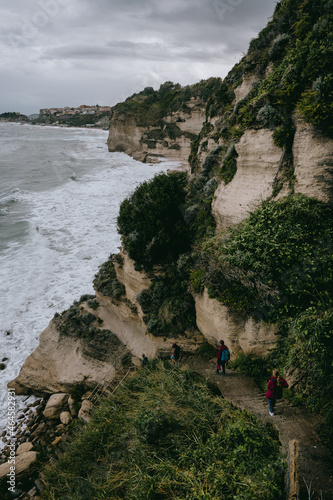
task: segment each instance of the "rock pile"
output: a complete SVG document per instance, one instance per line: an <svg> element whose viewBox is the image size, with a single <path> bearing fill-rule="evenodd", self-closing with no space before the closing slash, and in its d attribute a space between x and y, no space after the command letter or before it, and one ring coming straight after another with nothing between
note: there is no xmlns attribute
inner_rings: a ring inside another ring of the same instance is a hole
<svg viewBox="0 0 333 500"><path fill-rule="evenodd" d="M39 466L54 460L55 455L62 452L70 439L70 429L69 424L76 418L88 423L93 405L88 399L90 393L85 394L80 402L75 402L67 393L58 393L44 399L39 399L27 406L17 417L13 435L7 435L7 431L3 431L0 437L5 445L0 455L0 480L7 477L11 471L10 466L15 459L15 493L7 496L10 498L19 498L23 500L36 499L45 487L42 476L38 476Z"/></svg>

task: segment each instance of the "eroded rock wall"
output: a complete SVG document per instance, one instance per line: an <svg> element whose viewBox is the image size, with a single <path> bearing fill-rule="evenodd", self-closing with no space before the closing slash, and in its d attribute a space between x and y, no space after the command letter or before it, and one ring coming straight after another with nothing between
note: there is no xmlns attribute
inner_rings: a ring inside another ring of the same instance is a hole
<svg viewBox="0 0 333 500"><path fill-rule="evenodd" d="M110 370L112 352L107 362L88 356L84 353L85 343L83 340L67 336L60 335L53 320L41 334L39 345L35 350L25 361L18 376L14 381L9 383L9 387L15 387L17 394L25 394L30 390L36 393L47 393L66 392L84 380L88 386L93 387L104 378L105 374ZM111 368L110 376L115 375L115 368Z"/></svg>
<svg viewBox="0 0 333 500"><path fill-rule="evenodd" d="M191 151L191 145L193 138L199 134L206 118L205 113L205 107L200 99L192 99L187 105L187 111L177 111L170 114L164 118L165 126L161 126L160 131L157 126L146 126L144 127L137 125L133 116L120 113L115 110L111 111L108 144L109 151L113 152L118 151L122 151L138 160L148 162L155 162L164 157L172 161L180 161L184 167L188 169L188 158ZM166 124L173 124L179 129L177 134L170 138L166 131ZM154 132L158 131L157 137L153 138L149 136Z"/></svg>
<svg viewBox="0 0 333 500"><path fill-rule="evenodd" d="M310 124L306 123L298 114L295 114L294 121L296 126L296 130L293 147L294 171L296 177L295 192L300 193L327 203L333 203L333 140L325 137Z"/></svg>
<svg viewBox="0 0 333 500"><path fill-rule="evenodd" d="M195 296L196 315L197 325L199 329L209 342L213 344L219 345L220 340L224 340L231 352L232 358L234 358L241 352L249 356L264 356L268 351L274 347L277 341L277 330L275 326L267 324L261 321L256 321L252 319L245 320L229 313L227 308L217 300L209 298L206 288L203 293Z"/></svg>
<svg viewBox="0 0 333 500"><path fill-rule="evenodd" d="M232 181L227 184L221 182L216 190L214 200L212 204L212 211L219 230L232 226L248 216L249 213L257 208L261 202L271 196L273 191L273 183L278 172L282 155L282 149L274 145L271 131L267 129L261 129L259 130L247 130L235 146L238 155L237 160L237 171Z"/></svg>

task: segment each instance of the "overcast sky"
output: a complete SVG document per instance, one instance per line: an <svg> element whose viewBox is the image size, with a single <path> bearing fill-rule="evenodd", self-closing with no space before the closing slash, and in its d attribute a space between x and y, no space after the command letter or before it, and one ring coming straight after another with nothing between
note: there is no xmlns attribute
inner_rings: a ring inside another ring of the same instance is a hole
<svg viewBox="0 0 333 500"><path fill-rule="evenodd" d="M0 113L7 111L19 111L25 114L38 113L40 108L49 107L77 106L81 104L113 105L149 85L157 90L162 82L169 80L185 85L194 83L212 76L224 77L247 49L250 41L267 23L274 10L276 0L42 0L0 0L0 80L1 84L0 101Z"/></svg>

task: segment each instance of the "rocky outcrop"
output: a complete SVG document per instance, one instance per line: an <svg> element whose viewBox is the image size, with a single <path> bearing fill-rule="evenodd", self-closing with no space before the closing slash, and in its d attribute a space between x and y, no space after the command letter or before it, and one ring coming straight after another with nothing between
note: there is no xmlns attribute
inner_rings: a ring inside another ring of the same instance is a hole
<svg viewBox="0 0 333 500"><path fill-rule="evenodd" d="M57 419L59 418L61 414L67 406L68 402L69 394L64 393L60 393L58 394L53 394L49 399L47 403L44 411L43 414L45 418L53 419Z"/></svg>
<svg viewBox="0 0 333 500"><path fill-rule="evenodd" d="M118 281L125 286L126 296L127 300L137 309L140 318L142 319L143 314L140 306L137 300L137 295L143 290L149 288L152 282L148 275L143 271L137 271L135 268L135 262L129 258L127 252L122 249L119 254L121 263L114 261Z"/></svg>
<svg viewBox="0 0 333 500"><path fill-rule="evenodd" d="M82 403L81 407L78 413L78 418L83 421L87 423L89 423L91 418L91 413L93 409L93 405L91 401L87 400L83 400Z"/></svg>
<svg viewBox="0 0 333 500"><path fill-rule="evenodd" d="M235 146L238 155L237 160L237 171L232 181L227 184L221 182L215 193L214 200L212 204L212 211L219 229L229 227L245 218L252 211L257 208L260 202L272 195L274 181L279 170L282 153L282 149L274 145L271 131L267 129L261 129L259 130L247 130Z"/></svg>
<svg viewBox="0 0 333 500"><path fill-rule="evenodd" d="M296 193L301 193L310 197L313 197L321 201L332 203L333 199L333 140L324 136L310 124L306 123L298 114L295 114L294 121L296 126L296 130L293 147L294 167L294 172L296 177L295 190Z"/></svg>
<svg viewBox="0 0 333 500"><path fill-rule="evenodd" d="M99 304L97 311L93 311L103 330L108 330L118 337L121 346L114 351L103 338L99 344L97 338L93 341L61 334L57 328L56 322L52 320L49 325L41 334L39 346L25 361L17 378L8 385L16 390L16 394L69 392L76 385L84 381L85 385L93 388L106 377L110 382L115 376L121 364L121 357L127 352L132 353L134 364L139 364L142 352L150 359L159 356L168 356L171 351L172 337L166 342L163 337L157 337L147 332L146 326L142 318L143 314L137 299L139 293L150 286L151 280L145 272L136 270L134 263L125 252L121 252L119 261L115 263L117 278L125 287L126 296L119 301L96 292L96 298ZM179 342L182 347L187 350L193 350L197 347L198 337L192 335ZM65 406L55 404L56 412L47 418L58 418ZM90 310L86 303L81 303L81 309ZM48 406L52 406L54 399L50 398Z"/></svg>
<svg viewBox="0 0 333 500"><path fill-rule="evenodd" d="M274 347L277 341L277 330L275 326L267 324L261 321L256 321L252 318L246 320L230 314L225 306L216 300L209 298L206 288L203 293L196 295L195 300L197 326L206 338L214 345L219 345L220 340L223 339L230 349L232 358L241 352L250 356L264 356L270 349Z"/></svg>
<svg viewBox="0 0 333 500"><path fill-rule="evenodd" d="M133 116L111 112L108 146L110 152L123 152L137 159L143 160L145 155L142 149L142 145L140 142L142 136L146 129L145 127L138 127Z"/></svg>
<svg viewBox="0 0 333 500"><path fill-rule="evenodd" d="M187 169L188 165L188 158L191 151L191 145L193 138L199 134L206 118L205 113L205 107L200 99L196 99L192 98L187 104L186 111L176 111L164 117L164 125L158 126L141 126L137 124L134 117L130 114L120 112L116 109L111 109L108 145L109 151L114 152L124 152L129 155L138 160L148 162L157 162L161 158L166 157L168 160L181 162ZM173 124L173 134L168 133L168 125Z"/></svg>
<svg viewBox="0 0 333 500"><path fill-rule="evenodd" d="M0 479L4 478L9 476L12 471L15 470L15 477L19 477L23 476L27 474L31 471L32 466L36 463L37 459L37 453L34 451L28 451L30 452L25 452L16 457L15 462L15 468L11 463L11 461L6 462L0 466Z"/></svg>
<svg viewBox="0 0 333 500"><path fill-rule="evenodd" d="M170 353L170 344L166 344L163 338L154 336L147 332L146 327L138 314L132 311L129 305L125 302L117 302L110 298L102 295L97 292L96 295L101 306L99 309L99 316L103 321L104 328L112 328L112 330L131 352L135 357L140 358L142 353L145 353L149 358L153 358L166 352Z"/></svg>
<svg viewBox="0 0 333 500"><path fill-rule="evenodd" d="M236 97L235 101L235 105L237 104L245 98L252 90L257 82L259 82L259 78L257 74L255 73L248 73L243 76L243 80L241 84L242 85L240 85L234 89L234 92Z"/></svg>
<svg viewBox="0 0 333 500"><path fill-rule="evenodd" d="M41 334L39 345L35 351L26 359L17 378L13 381L9 382L9 386L15 388L17 394L25 394L30 391L37 393L53 393L67 391L75 385L85 380L86 385L93 387L99 382L110 369L110 362L104 362L84 354L85 346L84 340L67 336L61 336L52 320L49 325ZM111 368L111 372L116 373L115 368ZM112 359L112 352L109 358Z"/></svg>
<svg viewBox="0 0 333 500"><path fill-rule="evenodd" d="M16 451L16 454L17 456L30 451L33 449L33 444L30 442L26 442L19 445L19 446Z"/></svg>

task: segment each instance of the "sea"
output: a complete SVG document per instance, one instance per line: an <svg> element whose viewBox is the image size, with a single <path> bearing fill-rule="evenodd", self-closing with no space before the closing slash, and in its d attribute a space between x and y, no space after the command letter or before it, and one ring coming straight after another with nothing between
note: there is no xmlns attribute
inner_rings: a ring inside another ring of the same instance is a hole
<svg viewBox="0 0 333 500"><path fill-rule="evenodd" d="M107 146L108 131L99 129L69 128L0 123L0 366L5 369L0 370L0 432L7 427L7 383L17 376L24 361L38 345L40 333L45 329L55 313L64 311L84 294L94 294L92 283L100 265L107 260L110 254L118 252L121 242L117 229L117 217L121 202L134 191L139 184L168 169L178 167L178 163L165 161L158 164L143 164L122 153L109 153ZM16 397L17 412L26 402L26 397Z"/></svg>

